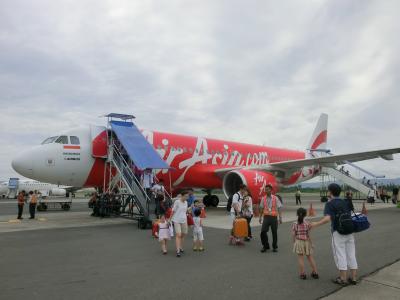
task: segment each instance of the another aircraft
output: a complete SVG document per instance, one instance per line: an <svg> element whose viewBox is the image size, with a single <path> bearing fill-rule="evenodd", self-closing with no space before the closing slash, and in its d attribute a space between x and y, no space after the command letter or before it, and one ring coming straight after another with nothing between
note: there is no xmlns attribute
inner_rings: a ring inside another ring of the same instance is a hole
<svg viewBox="0 0 400 300"><path fill-rule="evenodd" d="M67 193L71 187L65 186L59 186L54 184L35 181L36 180L22 180L18 179L18 187L17 192L24 190L28 193L30 191L39 191L42 197L53 196L61 196L65 197ZM0 184L1 196L4 198L9 196L9 186L8 182L4 182Z"/></svg>
<svg viewBox="0 0 400 300"><path fill-rule="evenodd" d="M168 170L159 171L156 176L163 179L166 187L172 187L173 192L186 187L199 188L210 191L222 188L227 198L237 191L240 184L246 184L249 188L253 197L258 197L266 183L272 184L275 192L282 186L293 185L311 179L319 174L323 166L334 167L341 164L366 160L380 157L387 160L393 160L393 153L400 153L400 148L378 150L338 155L329 155L327 148L327 131L328 115L322 113L305 151L299 151L275 148L206 138L165 133L143 130L142 133L153 146L159 154L173 169L168 175ZM38 180L71 186L82 187L102 187L107 179L105 175L105 167L108 150L107 141L109 134L107 127L97 126L92 126L84 128L72 129L62 134L47 138L42 144L25 151L18 155L12 162L13 169L24 176Z"/></svg>

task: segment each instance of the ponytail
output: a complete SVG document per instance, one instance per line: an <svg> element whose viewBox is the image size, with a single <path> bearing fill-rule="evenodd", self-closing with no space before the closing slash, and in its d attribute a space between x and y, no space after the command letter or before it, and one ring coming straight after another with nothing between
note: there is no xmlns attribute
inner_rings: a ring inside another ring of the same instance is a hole
<svg viewBox="0 0 400 300"><path fill-rule="evenodd" d="M307 212L304 208L300 207L297 211L298 220L298 224L302 224L304 221L305 215L306 217Z"/></svg>

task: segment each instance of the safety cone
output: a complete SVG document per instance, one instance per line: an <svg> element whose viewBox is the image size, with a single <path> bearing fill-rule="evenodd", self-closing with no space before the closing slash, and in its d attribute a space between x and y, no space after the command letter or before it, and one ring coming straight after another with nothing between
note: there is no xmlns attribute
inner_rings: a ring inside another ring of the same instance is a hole
<svg viewBox="0 0 400 300"><path fill-rule="evenodd" d="M365 202L363 202L363 204L361 212L362 214L367 215L367 210L365 204Z"/></svg>
<svg viewBox="0 0 400 300"><path fill-rule="evenodd" d="M308 212L308 216L312 217L316 215L315 211L312 205L312 203L310 203L310 206Z"/></svg>

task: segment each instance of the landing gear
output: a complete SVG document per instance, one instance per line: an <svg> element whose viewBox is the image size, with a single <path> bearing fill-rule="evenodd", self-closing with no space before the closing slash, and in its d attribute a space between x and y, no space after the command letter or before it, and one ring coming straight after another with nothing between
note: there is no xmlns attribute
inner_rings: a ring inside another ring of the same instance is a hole
<svg viewBox="0 0 400 300"><path fill-rule="evenodd" d="M205 195L203 198L203 204L207 207L214 206L212 207L217 207L219 203L219 199L218 196L214 195Z"/></svg>

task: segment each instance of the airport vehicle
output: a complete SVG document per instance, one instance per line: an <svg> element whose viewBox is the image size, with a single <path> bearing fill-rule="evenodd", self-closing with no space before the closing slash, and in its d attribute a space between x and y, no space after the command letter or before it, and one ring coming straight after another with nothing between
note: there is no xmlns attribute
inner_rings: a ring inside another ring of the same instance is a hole
<svg viewBox="0 0 400 300"><path fill-rule="evenodd" d="M69 210L73 201L69 197L69 193L73 192L76 188L65 186L60 186L53 184L41 182L33 180L22 180L18 178L10 178L8 182L1 183L0 186L1 196L14 199L17 195L19 191L26 191L27 193L30 191L37 191L40 195L37 207L38 211L44 211L48 209L48 207L59 207L64 210Z"/></svg>
<svg viewBox="0 0 400 300"><path fill-rule="evenodd" d="M282 186L293 185L310 179L320 174L322 168L335 168L339 165L381 157L386 160L393 160L393 154L400 152L400 148L387 149L337 155L332 155L327 147L327 134L328 114L321 115L305 151L299 151L198 137L181 135L145 130L141 130L141 137L135 136L135 141L127 139L120 131L127 130L135 131L136 127L125 115L111 114L106 117L120 117L123 121L112 121L110 127L98 126L83 127L69 130L64 133L49 137L40 144L19 154L11 163L14 170L26 177L38 180L71 186L88 187L106 187L117 165L108 164L117 154L121 162L123 155L112 150L116 143L129 147L143 139L147 141L171 169L158 170L157 177L165 182L165 186L173 193L187 187L200 188L210 192L203 201L216 205L219 200L211 191L215 189L222 189L227 198L236 192L240 184L247 184L254 199L262 194L265 184L270 182L275 192Z"/></svg>

